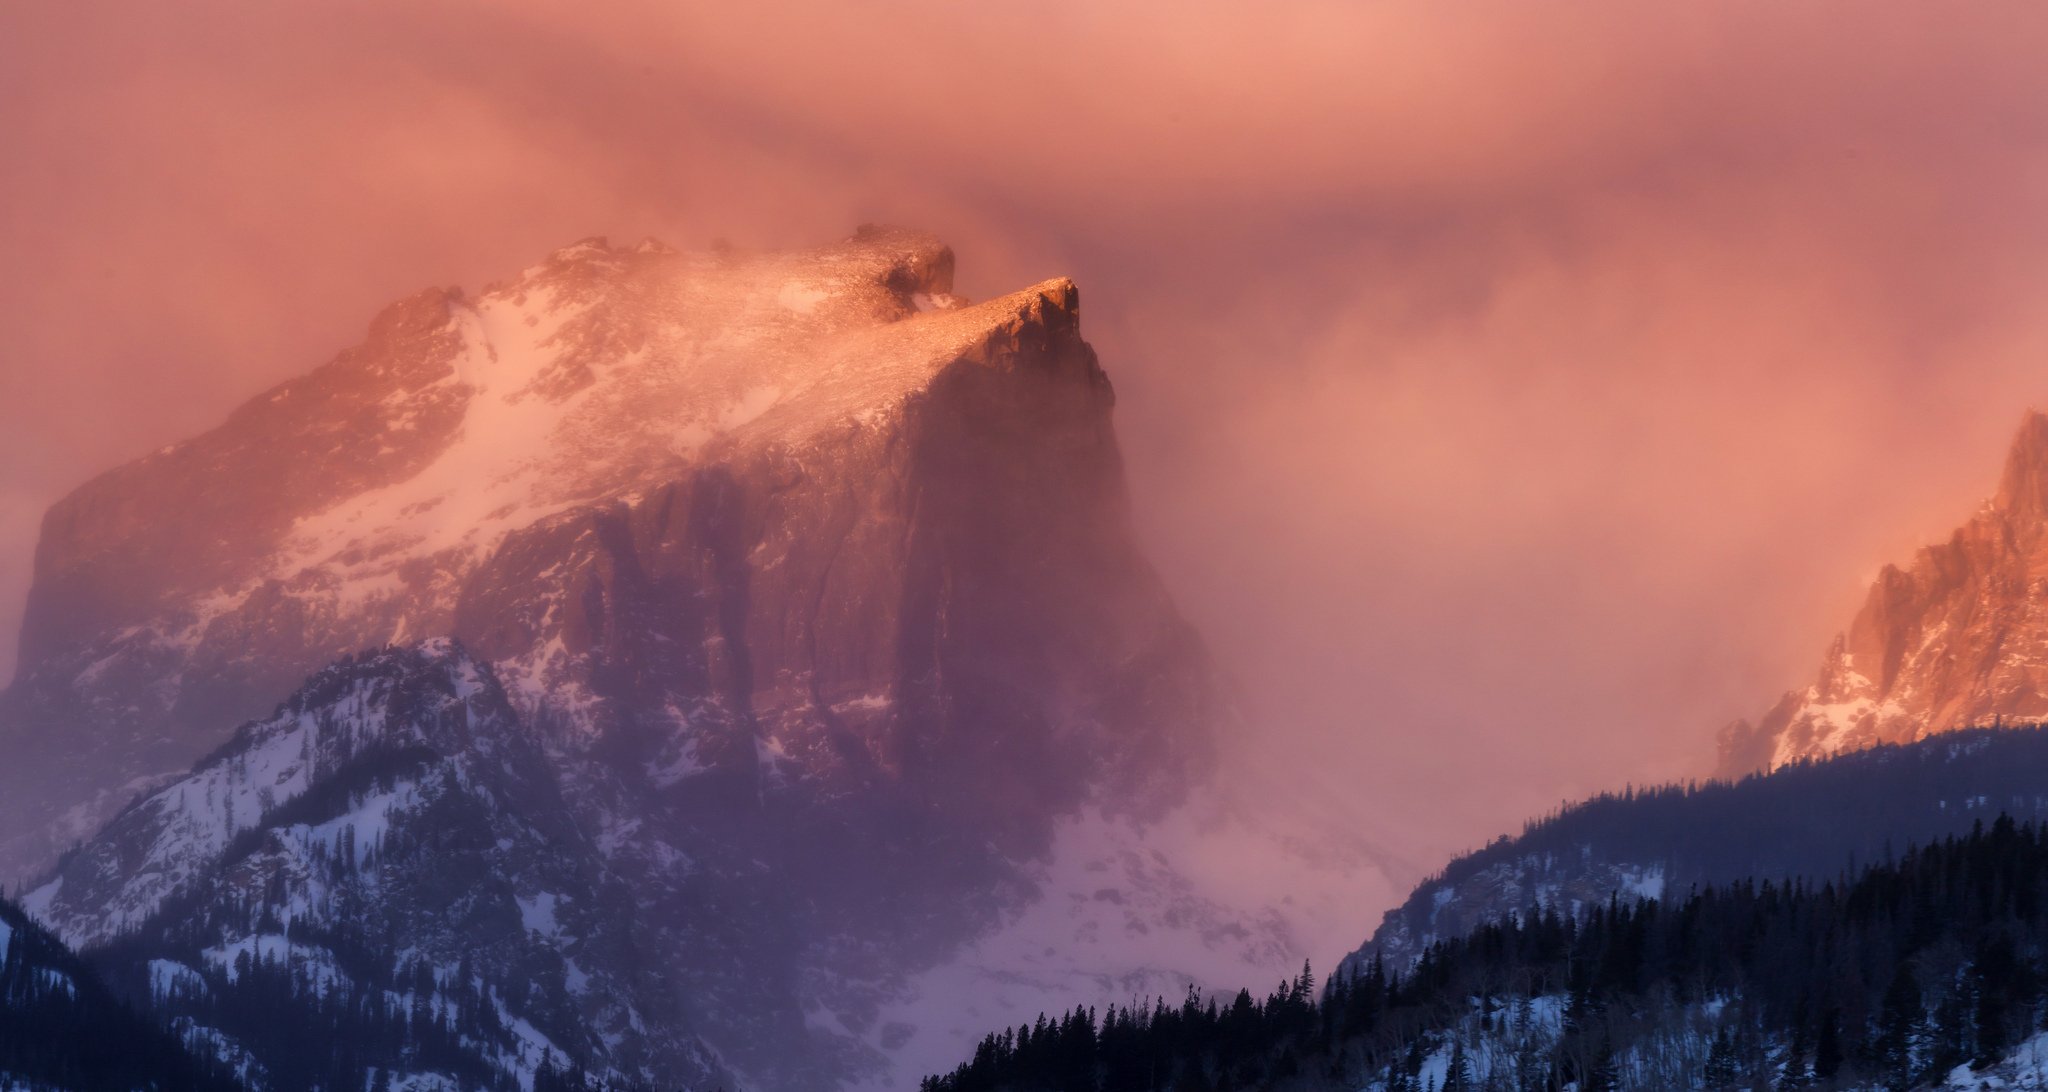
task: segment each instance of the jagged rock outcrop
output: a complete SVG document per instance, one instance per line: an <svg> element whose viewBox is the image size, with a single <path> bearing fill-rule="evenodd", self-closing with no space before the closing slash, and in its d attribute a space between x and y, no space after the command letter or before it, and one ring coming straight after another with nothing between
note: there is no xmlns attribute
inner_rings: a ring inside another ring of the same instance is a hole
<svg viewBox="0 0 2048 1092"><path fill-rule="evenodd" d="M1815 684L1787 695L1756 723L1737 722L1722 733L1720 767L1727 776L1888 742L1904 742L1959 728L2048 718L2048 417L2031 411L2021 424L1995 497L1945 542L1924 548L1907 568L1886 566L1848 630L1833 641Z"/></svg>
<svg viewBox="0 0 2048 1092"><path fill-rule="evenodd" d="M149 869L122 846L127 801L159 791L325 666L360 650L452 637L495 679L558 789L588 861L623 898L653 988L751 1087L812 1089L894 1081L887 1059L919 1032L904 1016L953 952L1016 924L1060 882L1050 854L1076 823L1106 824L1123 857L1148 853L1140 827L1200 794L1222 713L1204 652L1131 539L1108 380L1080 333L1077 289L1062 278L975 305L952 295L953 254L929 235L879 228L802 255L691 253L586 240L482 294L426 291L380 314L362 346L251 401L216 430L102 476L56 505L45 522L17 680L0 702L0 876L23 877L66 844L113 823L67 866L49 912L78 897L131 924L124 893ZM1299 948L1283 923L1204 901L1160 865L1113 867L1167 893L1131 896L1166 917L1126 924L1258 967ZM84 908L66 926L77 937L101 938ZM1180 973L1161 955L1145 972L1163 980Z"/></svg>

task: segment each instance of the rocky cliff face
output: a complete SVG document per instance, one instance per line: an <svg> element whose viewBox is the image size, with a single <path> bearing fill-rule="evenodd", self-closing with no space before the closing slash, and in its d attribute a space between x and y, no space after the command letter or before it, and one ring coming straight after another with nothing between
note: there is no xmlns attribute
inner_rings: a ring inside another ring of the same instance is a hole
<svg viewBox="0 0 2048 1092"><path fill-rule="evenodd" d="M138 851L164 791L194 792L184 772L327 666L364 649L453 638L501 693L562 811L537 789L503 821L563 830L561 876L599 877L626 943L577 961L592 981L632 982L631 1012L673 1015L752 1088L902 1084L891 1058L951 1065L935 1021L982 1031L981 1011L1070 1003L1090 989L1179 991L1202 961L1232 982L1298 966L1301 941L1278 916L1216 900L1158 841L1198 805L1222 712L1202 649L1130 539L1109 382L1080 333L1076 287L1059 279L976 305L951 294L952 253L928 235L869 228L844 243L797 255L690 254L585 241L476 296L437 289L379 315L365 342L321 369L257 397L218 429L103 476L61 502L46 519L18 682L0 698L0 861L17 879L97 829L40 904L77 941L153 920L158 899L239 866L242 830L276 831L286 783L256 787L252 812L176 826L182 873ZM1144 937L1142 967L1031 969L1030 992L1015 971L1053 941ZM600 1023L575 1054L674 1084L697 1080L686 1051L616 1046ZM463 892L426 885L421 914L455 914ZM252 891L296 890L282 849L273 869ZM249 938L226 933L183 944L196 953Z"/></svg>
<svg viewBox="0 0 2048 1092"><path fill-rule="evenodd" d="M1730 776L1886 742L1903 742L1959 728L2048 717L2048 417L2031 412L2022 423L1996 496L1944 543L1923 549L1907 568L1886 566L1848 630L1834 641L1813 686L1788 694L1759 721L1733 724L1721 737L1721 772Z"/></svg>

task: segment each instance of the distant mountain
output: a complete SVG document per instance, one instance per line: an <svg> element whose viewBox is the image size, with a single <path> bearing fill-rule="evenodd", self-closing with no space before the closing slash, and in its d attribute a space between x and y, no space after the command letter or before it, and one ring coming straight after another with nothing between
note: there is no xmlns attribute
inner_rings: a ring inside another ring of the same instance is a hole
<svg viewBox="0 0 2048 1092"><path fill-rule="evenodd" d="M1961 728L2048 719L2048 417L2031 411L2022 422L1994 498L1945 542L1924 548L1907 568L1885 567L1847 631L1836 638L1813 685L1788 694L1757 723L1736 722L1721 735L1721 773L1727 777L1880 743L1906 742Z"/></svg>
<svg viewBox="0 0 2048 1092"><path fill-rule="evenodd" d="M1205 651L1132 540L1108 378L1080 332L1078 290L1060 278L976 305L952 295L953 253L925 234L875 227L816 251L775 255L581 242L477 296L436 289L387 308L360 346L242 406L219 428L99 477L54 506L44 523L17 681L0 699L0 876L47 878L58 848L84 839L36 899L59 933L222 998L242 952L269 954L368 1007L431 994L464 1013L451 1056L421 1070L525 1080L539 1045L612 1077L694 1087L728 1074L751 1089L891 1088L970 1049L986 1022L1066 996L1120 997L1298 964L1306 898L1276 908L1204 865L1219 838L1243 857L1371 877L1358 847L1279 833L1213 785L1218 740L1234 723ZM207 1022L275 1070L257 1030ZM449 953L472 942L480 951L466 974Z"/></svg>
<svg viewBox="0 0 2048 1092"><path fill-rule="evenodd" d="M178 1037L128 1007L104 985L96 972L10 902L0 898L0 1087L15 1092L104 1092L149 1089L159 1092L240 1092L241 1086L228 1070L192 1053Z"/></svg>
<svg viewBox="0 0 2048 1092"><path fill-rule="evenodd" d="M1745 880L1832 879L1901 852L1909 845L1967 831L1974 823L2005 813L2025 820L2048 820L2048 728L1962 730L1906 745L1885 745L1820 761L1804 761L1732 783L1716 782L1603 795L1530 823L1518 837L1503 837L1482 850L1457 858L1386 915L1374 935L1345 963L1353 971L1380 957L1392 967L1406 966L1437 940L1456 938L1507 915L1546 909L1568 915L1619 898L1681 896L1695 886Z"/></svg>

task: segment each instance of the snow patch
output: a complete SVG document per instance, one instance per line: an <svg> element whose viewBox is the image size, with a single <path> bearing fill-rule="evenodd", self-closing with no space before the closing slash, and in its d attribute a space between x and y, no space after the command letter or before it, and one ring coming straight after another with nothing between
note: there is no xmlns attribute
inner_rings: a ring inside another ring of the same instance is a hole
<svg viewBox="0 0 2048 1092"><path fill-rule="evenodd" d="M557 920L556 911L560 901L557 895L550 893L543 893L531 896L516 896L515 900L519 908L523 926L529 932L536 932L551 939L561 934L561 928Z"/></svg>
<svg viewBox="0 0 2048 1092"><path fill-rule="evenodd" d="M1619 890L1640 899L1657 900L1661 899L1665 886L1665 876L1663 867L1659 865L1638 869L1623 869L1618 878Z"/></svg>
<svg viewBox="0 0 2048 1092"><path fill-rule="evenodd" d="M2048 1031L2035 1035L2019 1045L2003 1059L1980 1070L1974 1070L1968 1065L1959 1066L1949 1073L1939 1087L1943 1089L1964 1090L2048 1090Z"/></svg>
<svg viewBox="0 0 2048 1092"><path fill-rule="evenodd" d="M208 988L204 978L194 969L182 963L163 959L151 959L148 964L152 996L161 997L177 992L200 994L207 992Z"/></svg>
<svg viewBox="0 0 2048 1092"><path fill-rule="evenodd" d="M800 281L791 281L784 284L778 295L778 301L781 306L796 313L806 315L813 313L821 303L832 297L833 293L828 289Z"/></svg>

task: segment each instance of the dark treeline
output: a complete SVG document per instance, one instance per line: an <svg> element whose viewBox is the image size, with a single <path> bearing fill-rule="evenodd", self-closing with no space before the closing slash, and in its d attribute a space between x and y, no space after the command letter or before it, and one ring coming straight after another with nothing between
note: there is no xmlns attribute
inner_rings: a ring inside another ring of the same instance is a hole
<svg viewBox="0 0 2048 1092"><path fill-rule="evenodd" d="M239 1086L231 1076L187 1052L178 1040L119 1001L86 964L9 902L0 904L0 1023L0 1084L56 1088L85 1092L147 1090L154 1092L230 1092Z"/></svg>
<svg viewBox="0 0 2048 1092"><path fill-rule="evenodd" d="M2041 1027L2048 970L2048 834L2003 816L1992 826L1916 848L1832 883L1737 881L1662 900L1609 901L1574 918L1549 912L1512 918L1431 947L1413 968L1396 973L1375 959L1316 993L1308 971L1259 1000L1245 991L1226 1001L1201 996L1071 1013L986 1037L969 1063L923 1084L925 1092L1171 1092L1379 1087L1395 1092L1496 1089L1829 1088L1874 1085L1903 1090L1964 1064L1993 1062Z"/></svg>

